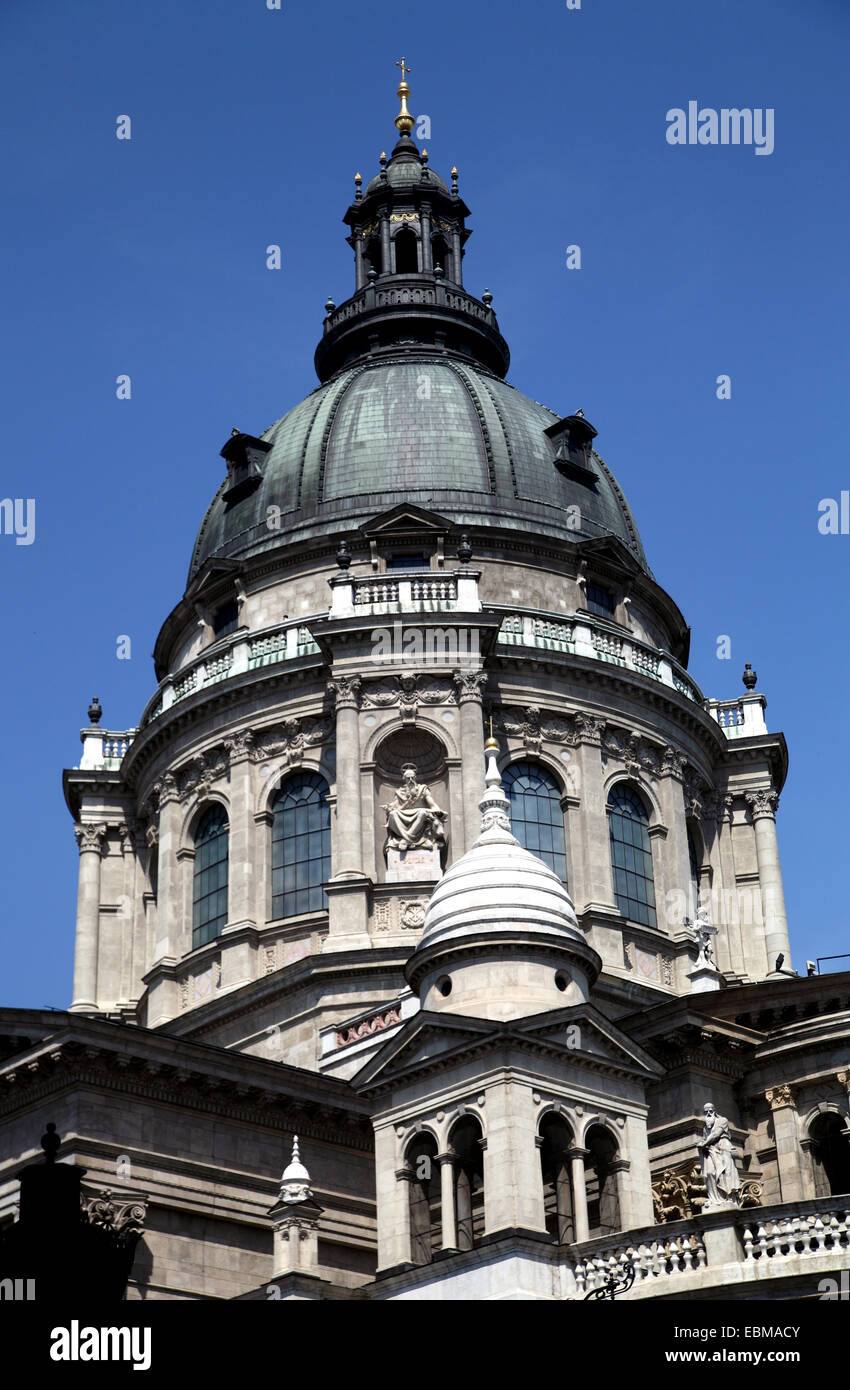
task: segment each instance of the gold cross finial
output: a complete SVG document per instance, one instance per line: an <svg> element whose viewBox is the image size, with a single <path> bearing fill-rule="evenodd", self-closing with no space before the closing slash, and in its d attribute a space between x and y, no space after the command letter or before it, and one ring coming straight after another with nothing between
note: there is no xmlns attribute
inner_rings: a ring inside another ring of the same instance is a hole
<svg viewBox="0 0 850 1390"><path fill-rule="evenodd" d="M410 95L410 89L405 76L413 70L407 66L404 56L400 62L396 61L395 65L401 69L401 79L397 91L397 95L401 102L401 109L394 123L401 135L409 135L415 124L414 118L410 113L407 106L407 99Z"/></svg>

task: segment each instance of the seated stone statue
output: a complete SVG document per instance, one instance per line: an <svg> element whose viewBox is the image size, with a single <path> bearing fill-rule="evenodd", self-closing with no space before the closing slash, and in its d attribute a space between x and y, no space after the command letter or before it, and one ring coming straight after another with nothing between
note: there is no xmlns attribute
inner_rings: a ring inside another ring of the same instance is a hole
<svg viewBox="0 0 850 1390"><path fill-rule="evenodd" d="M437 806L426 786L416 781L416 770L414 764L406 764L402 770L402 786L396 791L393 801L382 808L386 815L387 840L385 848L401 850L420 848L427 849L442 848L447 841L443 822L447 813Z"/></svg>

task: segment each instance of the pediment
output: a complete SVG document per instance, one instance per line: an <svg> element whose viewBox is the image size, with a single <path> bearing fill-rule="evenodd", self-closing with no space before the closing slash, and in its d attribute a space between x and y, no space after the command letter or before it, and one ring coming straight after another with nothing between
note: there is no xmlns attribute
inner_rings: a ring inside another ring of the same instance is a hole
<svg viewBox="0 0 850 1390"><path fill-rule="evenodd" d="M361 533L368 538L391 537L399 537L412 534L420 534L424 531L436 534L446 534L454 529L454 524L446 518L438 514L411 504L403 503L379 515L360 527Z"/></svg>
<svg viewBox="0 0 850 1390"><path fill-rule="evenodd" d="M562 1055L589 1066L616 1071L646 1080L662 1076L663 1068L642 1047L624 1034L592 1005L583 1004L524 1019L501 1022L456 1015L435 1014L421 1011L376 1054L352 1080L354 1086L367 1089L440 1062L445 1063L482 1048L513 1046Z"/></svg>

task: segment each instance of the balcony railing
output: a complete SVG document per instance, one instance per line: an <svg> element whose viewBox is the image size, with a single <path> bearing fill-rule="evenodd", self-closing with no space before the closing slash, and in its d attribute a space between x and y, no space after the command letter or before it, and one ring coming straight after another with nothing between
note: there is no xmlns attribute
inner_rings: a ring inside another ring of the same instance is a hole
<svg viewBox="0 0 850 1390"><path fill-rule="evenodd" d="M622 1298L643 1297L651 1290L670 1294L698 1289L787 1277L817 1277L833 1268L850 1268L850 1197L832 1196L802 1202L703 1214L684 1220L630 1232L622 1232L573 1245L567 1267L573 1278L575 1299L603 1286L610 1275L620 1275L631 1265L636 1273L633 1286ZM721 1259L712 1261L711 1248L722 1250Z"/></svg>

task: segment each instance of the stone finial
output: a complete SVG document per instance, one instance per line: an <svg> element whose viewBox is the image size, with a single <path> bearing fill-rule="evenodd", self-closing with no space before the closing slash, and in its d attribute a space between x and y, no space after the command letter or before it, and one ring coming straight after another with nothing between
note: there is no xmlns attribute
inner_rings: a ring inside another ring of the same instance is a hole
<svg viewBox="0 0 850 1390"><path fill-rule="evenodd" d="M87 714L91 725L95 726L99 724L103 711L98 698L95 696L88 708Z"/></svg>
<svg viewBox="0 0 850 1390"><path fill-rule="evenodd" d="M503 789L496 759L499 749L498 743L493 734L491 725L491 732L484 745L485 759L485 792L479 803L479 808L482 814L482 826L476 845L498 842L509 844L519 844L512 834L510 816L510 802Z"/></svg>
<svg viewBox="0 0 850 1390"><path fill-rule="evenodd" d="M457 550L458 559L463 564L467 564L472 558L473 552L472 547L468 533L465 532L461 534Z"/></svg>
<svg viewBox="0 0 850 1390"><path fill-rule="evenodd" d="M362 175L358 172L357 172L354 179L355 185L355 200L358 201L362 199Z"/></svg>
<svg viewBox="0 0 850 1390"><path fill-rule="evenodd" d="M310 1185L310 1176L305 1166L301 1163L298 1138L296 1134L293 1138L291 1158L289 1163L282 1173L279 1197L281 1203L298 1203L312 1200L312 1193Z"/></svg>
<svg viewBox="0 0 850 1390"><path fill-rule="evenodd" d="M336 305L331 296L329 295L324 306L325 308L326 315L330 315L335 309Z"/></svg>
<svg viewBox="0 0 850 1390"><path fill-rule="evenodd" d="M482 301L488 309L492 303L493 299L493 295L486 287L482 296Z"/></svg>
<svg viewBox="0 0 850 1390"><path fill-rule="evenodd" d="M457 167L453 165L451 172L451 193L456 196L458 192L458 178L459 176Z"/></svg>
<svg viewBox="0 0 850 1390"><path fill-rule="evenodd" d="M750 663L746 663L742 678L743 684L749 692L754 689L756 685L758 677L757 672L754 671Z"/></svg>
<svg viewBox="0 0 850 1390"><path fill-rule="evenodd" d="M350 544L347 539L342 538L339 543L335 556L337 565L341 570L346 571L350 566L352 557L351 555Z"/></svg>

